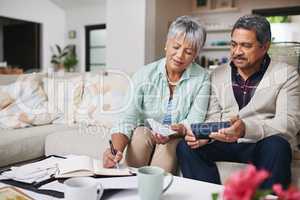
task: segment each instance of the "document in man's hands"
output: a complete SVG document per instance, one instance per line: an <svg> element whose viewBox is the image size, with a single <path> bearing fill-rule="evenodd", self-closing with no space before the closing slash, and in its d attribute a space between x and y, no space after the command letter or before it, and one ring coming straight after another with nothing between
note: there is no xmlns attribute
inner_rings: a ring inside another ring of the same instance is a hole
<svg viewBox="0 0 300 200"><path fill-rule="evenodd" d="M132 175L131 170L130 172L129 168L124 165L119 168L120 169L112 168L103 168L102 165L101 161L93 159L87 156L72 156L58 163L58 173L54 176L57 178L66 178L70 177L87 176L99 175L104 176L127 176Z"/></svg>
<svg viewBox="0 0 300 200"><path fill-rule="evenodd" d="M170 127L162 124L158 122L153 119L149 118L148 120L147 118L147 121L149 124L153 132L161 134L163 136L169 136L173 134L176 134L177 132L170 129Z"/></svg>
<svg viewBox="0 0 300 200"><path fill-rule="evenodd" d="M213 132L219 132L217 131L223 128L227 128L231 125L229 121L225 121L223 122L213 122L201 123L197 123L191 124L191 128L193 133L197 139L209 139L209 135Z"/></svg>

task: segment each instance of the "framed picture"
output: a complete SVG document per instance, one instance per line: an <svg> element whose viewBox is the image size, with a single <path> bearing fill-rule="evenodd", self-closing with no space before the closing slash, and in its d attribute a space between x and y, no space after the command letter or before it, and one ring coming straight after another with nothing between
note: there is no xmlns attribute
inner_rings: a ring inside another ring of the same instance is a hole
<svg viewBox="0 0 300 200"><path fill-rule="evenodd" d="M72 30L68 32L68 38L71 39L75 39L76 37L76 31L74 30Z"/></svg>
<svg viewBox="0 0 300 200"><path fill-rule="evenodd" d="M211 0L193 0L193 10L207 10L211 9Z"/></svg>
<svg viewBox="0 0 300 200"><path fill-rule="evenodd" d="M0 188L0 200L6 200L10 199L17 200L33 200L33 199L14 187L9 186L7 187Z"/></svg>
<svg viewBox="0 0 300 200"><path fill-rule="evenodd" d="M216 9L229 8L233 8L234 6L233 0L215 0L215 7Z"/></svg>

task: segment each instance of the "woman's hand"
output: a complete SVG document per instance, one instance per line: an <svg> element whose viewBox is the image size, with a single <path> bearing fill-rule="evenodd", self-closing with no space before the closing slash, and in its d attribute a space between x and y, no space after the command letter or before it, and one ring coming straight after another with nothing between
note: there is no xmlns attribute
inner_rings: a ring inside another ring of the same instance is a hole
<svg viewBox="0 0 300 200"><path fill-rule="evenodd" d="M103 154L103 167L106 168L111 168L115 167L117 163L121 161L123 157L123 153L120 151L118 151L116 155L114 155L111 153L111 149L109 148L107 148L105 152Z"/></svg>
<svg viewBox="0 0 300 200"><path fill-rule="evenodd" d="M175 136L176 138L185 136L186 132L186 127L182 124L174 124L170 126L170 129L176 132ZM164 136L158 133L153 132L153 139L156 143L157 144L164 144L168 143L171 139L173 135L172 134L169 138L169 136Z"/></svg>
<svg viewBox="0 0 300 200"><path fill-rule="evenodd" d="M152 135L152 137L156 144L165 144L169 142L170 141L170 137L161 135L161 134L153 132Z"/></svg>
<svg viewBox="0 0 300 200"><path fill-rule="evenodd" d="M184 124L172 124L170 128L174 131L176 131L178 136L184 137L186 135L187 131L187 129Z"/></svg>
<svg viewBox="0 0 300 200"><path fill-rule="evenodd" d="M193 149L195 149L205 145L210 141L206 139L196 139L196 138L193 133L190 127L186 126L186 133L185 140L190 148Z"/></svg>

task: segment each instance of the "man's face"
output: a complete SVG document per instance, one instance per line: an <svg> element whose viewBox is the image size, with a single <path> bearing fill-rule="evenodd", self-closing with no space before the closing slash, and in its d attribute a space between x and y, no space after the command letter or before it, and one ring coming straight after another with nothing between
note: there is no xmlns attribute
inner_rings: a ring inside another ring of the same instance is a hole
<svg viewBox="0 0 300 200"><path fill-rule="evenodd" d="M260 64L264 56L267 52L269 47L269 41L265 44L261 44L257 41L256 37L256 33L254 30L250 30L239 28L234 30L232 34L231 41L231 50L230 48L231 59L233 63L236 67L241 69L252 68L258 67Z"/></svg>
<svg viewBox="0 0 300 200"><path fill-rule="evenodd" d="M185 41L185 37L182 33L173 38L169 38L166 43L166 49L165 47L166 53L166 64L168 68L169 69L174 71L181 72L185 70L192 62L196 56L196 52L195 50L190 43L186 40Z"/></svg>

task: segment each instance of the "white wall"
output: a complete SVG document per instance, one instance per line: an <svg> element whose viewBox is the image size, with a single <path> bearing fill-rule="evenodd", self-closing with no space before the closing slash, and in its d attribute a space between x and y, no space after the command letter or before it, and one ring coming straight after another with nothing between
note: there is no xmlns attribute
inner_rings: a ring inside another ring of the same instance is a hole
<svg viewBox="0 0 300 200"><path fill-rule="evenodd" d="M156 0L146 0L146 18L145 37L145 64L151 63L152 62L156 60L155 49L155 45L156 29L155 25L156 21L155 22L156 16Z"/></svg>
<svg viewBox="0 0 300 200"><path fill-rule="evenodd" d="M273 42L300 42L300 23L273 23L272 25L271 23L272 38L274 38Z"/></svg>
<svg viewBox="0 0 300 200"><path fill-rule="evenodd" d="M0 15L2 16L19 19L41 23L42 25L42 59L42 67L43 71L47 71L47 68L51 66L50 60L52 54L49 47L55 44L64 45L65 23L65 12L60 8L48 0L0 0Z"/></svg>
<svg viewBox="0 0 300 200"><path fill-rule="evenodd" d="M136 71L140 67L144 65L145 61L145 36L146 0L108 0L106 4L107 37L107 66L110 68L120 69L127 72L131 73Z"/></svg>
<svg viewBox="0 0 300 200"><path fill-rule="evenodd" d="M4 49L3 44L3 27L0 23L0 62L3 62L3 58L4 60L3 55L4 57L3 52L3 47Z"/></svg>
<svg viewBox="0 0 300 200"><path fill-rule="evenodd" d="M100 1L93 4L84 4L80 6L76 4L66 9L66 31L65 36L67 44L76 44L76 52L78 56L79 63L78 63L76 71L81 71L81 72L85 71L85 26L88 25L105 24L106 18L106 5L105 1ZM76 31L76 39L68 39L68 33L71 29Z"/></svg>

